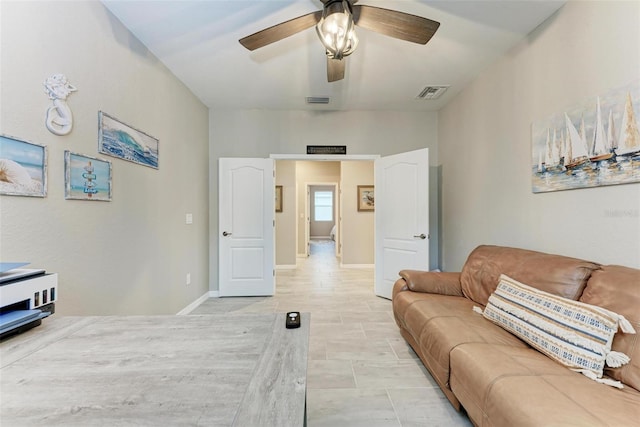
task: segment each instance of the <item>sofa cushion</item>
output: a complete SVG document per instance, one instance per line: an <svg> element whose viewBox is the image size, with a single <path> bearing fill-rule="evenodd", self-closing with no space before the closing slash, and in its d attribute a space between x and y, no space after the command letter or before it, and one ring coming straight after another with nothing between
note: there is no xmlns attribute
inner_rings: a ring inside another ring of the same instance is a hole
<svg viewBox="0 0 640 427"><path fill-rule="evenodd" d="M640 332L640 270L621 266L603 266L601 270L594 271L579 301L599 306L623 315L630 322L637 332ZM631 359L629 363L618 368L605 367L605 373L615 379L640 391L640 334L616 334L612 344L612 350L627 354Z"/></svg>
<svg viewBox="0 0 640 427"><path fill-rule="evenodd" d="M623 353L611 352L611 344L620 324L625 325L624 330L630 333L636 333L624 318L606 309L556 296L525 285L502 274L498 288L490 297L484 312L485 317L519 337L546 355L569 368L583 373L593 379L602 378L605 360L608 365L617 366L625 364L630 360ZM622 387L619 382L607 382L611 385Z"/></svg>
<svg viewBox="0 0 640 427"><path fill-rule="evenodd" d="M476 425L487 425L485 418L485 405L495 383L505 378L513 377L518 378L545 374L566 376L577 375L533 349L507 346L498 346L481 343L471 343L456 347L451 353L451 375L450 384L452 390ZM519 425L525 421L520 420L515 425ZM504 405L509 405L508 400Z"/></svg>
<svg viewBox="0 0 640 427"><path fill-rule="evenodd" d="M575 425L602 426L625 426L634 425L640 417L640 393L632 388L618 389L603 386L565 368L533 349L477 343L460 345L451 352L451 388L476 425L505 426Z"/></svg>
<svg viewBox="0 0 640 427"><path fill-rule="evenodd" d="M505 274L517 280L544 291L570 299L577 300L581 295L591 272L599 268L598 264L578 259L521 249L483 245L476 248L469 256L462 270L460 280L464 295L481 305L486 305L489 297L496 287L501 274Z"/></svg>
<svg viewBox="0 0 640 427"><path fill-rule="evenodd" d="M449 354L452 349L461 344L472 342L479 342L522 347L529 347L524 342L508 332L496 326L473 311L474 302L462 297L404 291L397 294L393 301L394 313L397 324L413 337L418 346L415 350L421 356L426 366L440 385L444 387L448 387L449 377Z"/></svg>

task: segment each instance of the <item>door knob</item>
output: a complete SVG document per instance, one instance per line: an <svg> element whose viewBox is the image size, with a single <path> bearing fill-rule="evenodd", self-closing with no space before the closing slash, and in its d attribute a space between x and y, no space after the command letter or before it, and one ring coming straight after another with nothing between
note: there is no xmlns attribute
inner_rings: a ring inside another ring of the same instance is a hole
<svg viewBox="0 0 640 427"><path fill-rule="evenodd" d="M423 233L419 235L415 235L412 237L416 238L425 239L428 237Z"/></svg>
<svg viewBox="0 0 640 427"><path fill-rule="evenodd" d="M221 234L225 237L232 235L232 233L230 232L225 231Z"/></svg>

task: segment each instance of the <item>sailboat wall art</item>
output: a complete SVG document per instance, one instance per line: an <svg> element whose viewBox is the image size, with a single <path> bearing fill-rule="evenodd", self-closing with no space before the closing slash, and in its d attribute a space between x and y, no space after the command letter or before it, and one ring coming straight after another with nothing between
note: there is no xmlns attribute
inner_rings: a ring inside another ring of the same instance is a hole
<svg viewBox="0 0 640 427"><path fill-rule="evenodd" d="M586 100L582 103L569 108L550 117L532 124L532 191L536 193L640 182L640 79L620 88L613 89L604 94Z"/></svg>

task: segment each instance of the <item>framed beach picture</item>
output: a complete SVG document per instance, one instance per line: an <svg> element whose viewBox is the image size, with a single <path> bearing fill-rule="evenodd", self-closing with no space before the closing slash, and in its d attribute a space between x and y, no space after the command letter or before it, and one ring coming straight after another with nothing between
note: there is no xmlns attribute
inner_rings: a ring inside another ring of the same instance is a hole
<svg viewBox="0 0 640 427"><path fill-rule="evenodd" d="M275 211L278 212L282 212L283 210L283 186L279 185L277 185L275 189Z"/></svg>
<svg viewBox="0 0 640 427"><path fill-rule="evenodd" d="M45 146L36 144L4 135L0 135L0 194L9 195L41 197L46 197L47 193L47 150Z"/></svg>
<svg viewBox="0 0 640 427"><path fill-rule="evenodd" d="M112 193L112 169L111 162L75 153L69 151L65 151L65 199L85 200L96 201L111 201Z"/></svg>
<svg viewBox="0 0 640 427"><path fill-rule="evenodd" d="M358 198L357 205L357 211L374 211L375 204L374 189L374 185L357 185L357 194Z"/></svg>
<svg viewBox="0 0 640 427"><path fill-rule="evenodd" d="M98 151L104 154L146 166L153 168L158 169L158 158L159 140L139 130L132 127L101 111L99 113L99 136Z"/></svg>

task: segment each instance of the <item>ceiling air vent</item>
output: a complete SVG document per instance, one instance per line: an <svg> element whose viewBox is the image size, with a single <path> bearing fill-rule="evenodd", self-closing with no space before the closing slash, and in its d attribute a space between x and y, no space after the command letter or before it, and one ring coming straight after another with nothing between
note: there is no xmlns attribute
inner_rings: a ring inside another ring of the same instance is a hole
<svg viewBox="0 0 640 427"><path fill-rule="evenodd" d="M329 104L331 98L327 97L306 97L306 103L309 104Z"/></svg>
<svg viewBox="0 0 640 427"><path fill-rule="evenodd" d="M416 99L421 99L434 100L439 98L450 86L427 86L417 95Z"/></svg>

